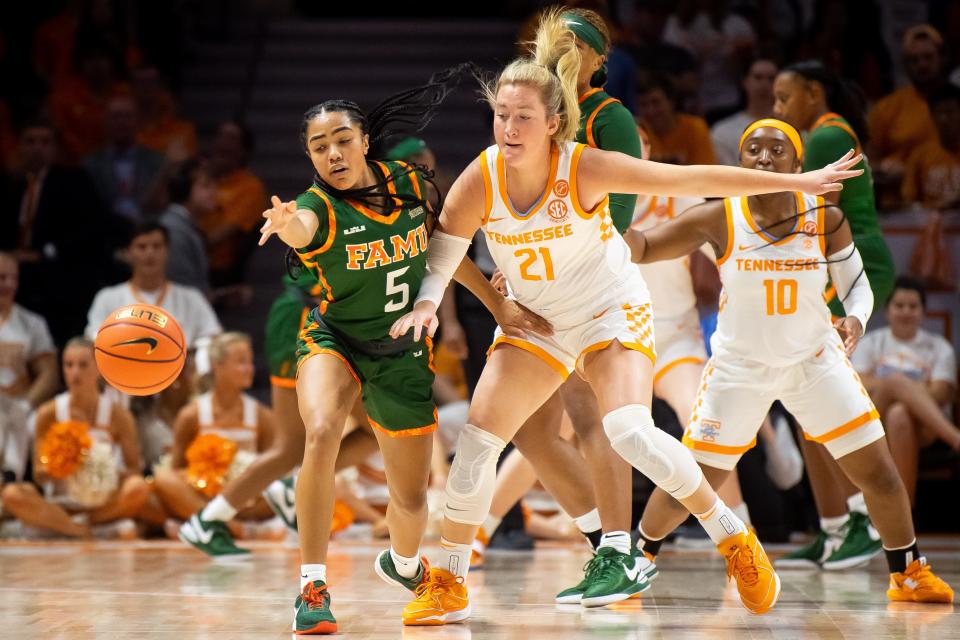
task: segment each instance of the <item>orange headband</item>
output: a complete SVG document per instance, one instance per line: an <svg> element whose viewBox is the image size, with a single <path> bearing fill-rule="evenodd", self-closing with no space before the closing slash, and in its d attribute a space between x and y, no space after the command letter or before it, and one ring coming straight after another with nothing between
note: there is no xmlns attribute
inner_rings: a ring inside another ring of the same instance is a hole
<svg viewBox="0 0 960 640"><path fill-rule="evenodd" d="M803 144L799 132L790 124L781 120L773 118L765 118L755 121L749 125L743 133L740 139L738 148L741 152L744 144L751 133L760 128L770 127L778 130L784 133L791 142L795 149L798 159L802 160L803 154Z"/></svg>

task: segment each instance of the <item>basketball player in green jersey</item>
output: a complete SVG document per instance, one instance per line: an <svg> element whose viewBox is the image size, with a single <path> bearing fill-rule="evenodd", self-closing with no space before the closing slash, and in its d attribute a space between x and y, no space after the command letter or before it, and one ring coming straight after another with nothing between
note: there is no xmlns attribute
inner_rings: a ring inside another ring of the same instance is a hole
<svg viewBox="0 0 960 640"><path fill-rule="evenodd" d="M831 154L855 149L859 154L865 142L866 122L858 89L839 78L817 61L803 61L787 67L776 77L774 88L776 115L807 134L803 164L803 171L818 169L831 163ZM822 567L829 570L844 569L862 564L882 551L882 542L869 521L862 495L844 474L822 446L801 437L801 447L821 521L821 531L812 544L781 558L776 566L789 567ZM840 207L851 228L855 244L862 257L865 273L878 305L888 299L895 277L892 257L880 230L875 203L873 181L868 160L865 156L863 162L855 168L864 170L863 174L846 182L842 191L826 194L827 201ZM844 317L843 307L831 285L826 293L832 315Z"/></svg>
<svg viewBox="0 0 960 640"><path fill-rule="evenodd" d="M333 99L307 110L300 130L303 146L316 172L313 185L292 203L273 198L273 208L264 213L261 245L274 233L292 249L322 287L321 303L310 313L298 346L297 395L306 433L305 451L296 489L296 507L301 549L301 592L296 601L294 631L299 634L336 633L337 623L331 612L325 564L334 499L334 468L345 418L360 396L383 455L390 496L387 516L392 548L379 554L374 568L385 581L415 590L425 574L418 550L427 519L426 495L436 417L431 388L433 380L431 340L414 341L409 335L396 340L388 336L392 323L410 311L426 271L427 219L432 214L422 174L405 163L367 161L367 152L391 134L391 125L425 127L461 70L457 69L423 87L395 95L365 115L355 103ZM471 276L464 282L491 310L501 327L510 327L512 332L550 333L550 325L502 297L472 264Z"/></svg>

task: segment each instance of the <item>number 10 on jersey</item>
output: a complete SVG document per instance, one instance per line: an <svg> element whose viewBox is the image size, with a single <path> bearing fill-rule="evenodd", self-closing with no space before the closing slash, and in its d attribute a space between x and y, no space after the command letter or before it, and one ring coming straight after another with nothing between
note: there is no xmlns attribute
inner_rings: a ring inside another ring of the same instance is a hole
<svg viewBox="0 0 960 640"><path fill-rule="evenodd" d="M523 260L520 265L520 270L522 279L530 281L537 281L546 280L551 281L555 279L553 264L549 249L546 247L540 247L539 250L525 248L515 251L515 257ZM542 258L543 268L538 264ZM540 271L545 275L539 275Z"/></svg>
<svg viewBox="0 0 960 640"><path fill-rule="evenodd" d="M769 279L763 281L766 294L766 313L768 316L777 315L789 315L795 313L797 309L797 281L793 279L787 279L775 280Z"/></svg>

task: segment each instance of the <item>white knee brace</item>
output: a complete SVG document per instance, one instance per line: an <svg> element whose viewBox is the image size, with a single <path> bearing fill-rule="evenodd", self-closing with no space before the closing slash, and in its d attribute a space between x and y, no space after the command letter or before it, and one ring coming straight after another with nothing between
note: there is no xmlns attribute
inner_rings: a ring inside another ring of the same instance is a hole
<svg viewBox="0 0 960 640"><path fill-rule="evenodd" d="M656 427L649 408L642 405L636 404L622 407L607 414L602 420L604 428L614 450L622 457L661 488L680 500L687 498L696 491L703 479L703 474L689 450L673 437Z"/></svg>
<svg viewBox="0 0 960 640"><path fill-rule="evenodd" d="M506 444L502 439L471 424L467 424L460 435L456 452L446 484L446 498L444 514L450 521L470 525L480 525L488 515L495 487L497 461Z"/></svg>

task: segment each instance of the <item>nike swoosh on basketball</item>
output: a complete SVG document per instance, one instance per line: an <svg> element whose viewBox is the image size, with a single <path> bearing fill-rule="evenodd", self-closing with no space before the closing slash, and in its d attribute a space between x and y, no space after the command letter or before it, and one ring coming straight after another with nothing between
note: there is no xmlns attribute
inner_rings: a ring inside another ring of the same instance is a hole
<svg viewBox="0 0 960 640"><path fill-rule="evenodd" d="M147 337L143 337L114 344L113 347L132 345L141 344L145 344L149 345L146 355L152 354L158 346L158 342L155 338Z"/></svg>

